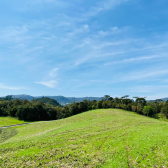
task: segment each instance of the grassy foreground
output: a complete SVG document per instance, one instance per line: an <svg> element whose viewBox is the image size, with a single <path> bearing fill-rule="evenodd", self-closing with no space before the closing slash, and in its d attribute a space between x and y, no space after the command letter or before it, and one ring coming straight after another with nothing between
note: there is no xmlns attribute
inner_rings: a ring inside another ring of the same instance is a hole
<svg viewBox="0 0 168 168"><path fill-rule="evenodd" d="M39 123L0 130L0 167L45 167L51 168L60 167L70 168L71 167L95 167L116 168L121 167L125 168L130 167L160 167L164 168L168 167L168 123L166 122L153 119L138 115L134 113L115 109L103 109L99 110L95 110L87 112L65 119L56 121Z"/></svg>
<svg viewBox="0 0 168 168"><path fill-rule="evenodd" d="M19 124L26 123L28 122L21 121L15 118L11 117L0 117L0 127L14 125Z"/></svg>

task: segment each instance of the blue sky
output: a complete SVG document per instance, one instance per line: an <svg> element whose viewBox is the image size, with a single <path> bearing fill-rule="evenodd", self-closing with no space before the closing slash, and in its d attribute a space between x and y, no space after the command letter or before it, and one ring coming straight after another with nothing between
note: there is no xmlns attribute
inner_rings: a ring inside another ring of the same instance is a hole
<svg viewBox="0 0 168 168"><path fill-rule="evenodd" d="M6 0L0 2L0 80L0 96L4 96L10 94L27 94L35 96L45 95L57 95L83 97L84 96L103 96L107 94L113 97L120 96L127 94L131 96L145 96L149 99L168 97L168 0L154 0L150 1L142 0L70 0L29 0L25 1L21 0Z"/></svg>

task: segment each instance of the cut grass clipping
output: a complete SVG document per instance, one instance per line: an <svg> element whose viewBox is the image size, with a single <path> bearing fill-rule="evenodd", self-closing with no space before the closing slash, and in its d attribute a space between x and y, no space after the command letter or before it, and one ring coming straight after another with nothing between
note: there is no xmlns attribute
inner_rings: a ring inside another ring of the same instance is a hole
<svg viewBox="0 0 168 168"><path fill-rule="evenodd" d="M75 167L95 167L116 168L121 167L125 168L130 167L168 167L168 130L168 123L166 122L138 115L134 113L116 109L102 109L100 110L95 110L83 113L69 118L56 121L37 123L17 127L13 128L8 128L8 130L2 130L0 137L0 167L53 167L64 167L68 168ZM11 134L12 131L16 133Z"/></svg>

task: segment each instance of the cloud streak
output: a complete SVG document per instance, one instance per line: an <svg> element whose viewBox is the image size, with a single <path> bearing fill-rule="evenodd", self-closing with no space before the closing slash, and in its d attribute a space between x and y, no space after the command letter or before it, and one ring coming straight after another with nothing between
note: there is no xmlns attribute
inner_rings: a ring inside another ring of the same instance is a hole
<svg viewBox="0 0 168 168"><path fill-rule="evenodd" d="M20 90L29 89L25 87L20 87L10 86L0 83L0 89L13 90Z"/></svg>
<svg viewBox="0 0 168 168"><path fill-rule="evenodd" d="M85 18L89 18L97 15L101 12L111 10L120 5L129 1L130 0L105 0L107 1L102 1L98 3L98 5L91 8L90 11L85 14L84 15Z"/></svg>
<svg viewBox="0 0 168 168"><path fill-rule="evenodd" d="M36 82L34 83L39 84L45 86L49 88L56 88L58 82L56 80L52 80L50 81L46 81Z"/></svg>
<svg viewBox="0 0 168 168"><path fill-rule="evenodd" d="M164 53L160 55L145 56L133 58L126 59L112 62L103 64L105 65L105 66L113 64L128 63L135 62L139 61L137 62L142 61L147 61L145 60L151 61L157 58L160 58L158 59L165 57L167 58L168 54L168 53Z"/></svg>
<svg viewBox="0 0 168 168"><path fill-rule="evenodd" d="M57 73L59 69L58 68L54 68L49 74L50 77L56 77L57 75Z"/></svg>
<svg viewBox="0 0 168 168"><path fill-rule="evenodd" d="M114 81L111 82L114 83L123 82L134 81L139 81L145 79L153 79L153 77L156 81L158 76L159 77L163 76L168 75L168 69L163 69L165 70L157 69L157 67L154 71L154 69L145 69L141 71L137 71L128 73L125 73L122 77L121 75Z"/></svg>

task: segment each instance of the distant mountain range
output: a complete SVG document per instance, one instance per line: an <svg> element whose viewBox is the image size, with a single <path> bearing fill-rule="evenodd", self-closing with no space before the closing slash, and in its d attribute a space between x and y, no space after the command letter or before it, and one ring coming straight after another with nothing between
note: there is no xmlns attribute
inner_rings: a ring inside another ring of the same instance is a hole
<svg viewBox="0 0 168 168"><path fill-rule="evenodd" d="M162 98L163 101L168 101L168 97L166 98Z"/></svg>
<svg viewBox="0 0 168 168"><path fill-rule="evenodd" d="M21 95L12 95L13 98L26 99L31 101L31 100L43 97L47 97L55 100L59 103L63 105L70 103L71 103L75 100L77 102L81 102L86 99L87 100L95 100L99 101L103 99L103 97L72 97L56 96L39 96L35 97L28 95L24 95L25 94Z"/></svg>
<svg viewBox="0 0 168 168"><path fill-rule="evenodd" d="M160 99L164 101L164 102L168 101L168 97L166 98L162 98ZM149 102L154 102L156 100L146 100Z"/></svg>
<svg viewBox="0 0 168 168"><path fill-rule="evenodd" d="M86 99L87 100L95 100L99 101L103 99L103 97L72 97L56 96L38 96L34 97L29 95L21 94L23 95L12 95L12 98L26 99L31 101L31 100L43 97L46 97L56 100L59 104L64 105L70 103L71 103L75 100L76 102L80 102ZM162 98L163 101L167 101L168 99L168 97L164 98ZM155 101L153 100L147 100L150 102Z"/></svg>

